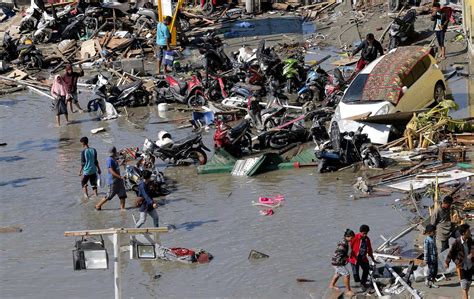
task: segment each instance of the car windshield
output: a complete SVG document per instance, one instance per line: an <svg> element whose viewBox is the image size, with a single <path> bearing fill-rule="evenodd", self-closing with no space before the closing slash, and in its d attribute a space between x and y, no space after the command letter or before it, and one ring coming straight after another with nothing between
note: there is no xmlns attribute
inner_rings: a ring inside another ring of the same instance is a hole
<svg viewBox="0 0 474 299"><path fill-rule="evenodd" d="M363 90L368 79L368 74L359 74L354 80L346 92L342 100L345 103L349 103L358 102L362 100Z"/></svg>

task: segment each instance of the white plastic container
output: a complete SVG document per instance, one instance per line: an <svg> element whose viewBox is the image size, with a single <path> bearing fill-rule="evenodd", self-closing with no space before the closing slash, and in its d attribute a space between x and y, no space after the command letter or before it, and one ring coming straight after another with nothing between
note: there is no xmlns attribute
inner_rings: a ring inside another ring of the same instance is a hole
<svg viewBox="0 0 474 299"><path fill-rule="evenodd" d="M169 105L166 103L162 103L158 104L158 111L163 112L168 111L169 109Z"/></svg>

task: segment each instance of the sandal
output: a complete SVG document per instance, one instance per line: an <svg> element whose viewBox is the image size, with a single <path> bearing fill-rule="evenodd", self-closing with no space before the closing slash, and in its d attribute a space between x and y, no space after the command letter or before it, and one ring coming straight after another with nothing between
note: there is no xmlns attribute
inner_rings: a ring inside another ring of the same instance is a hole
<svg viewBox="0 0 474 299"><path fill-rule="evenodd" d="M102 210L101 209L101 207L95 206L95 209L98 211Z"/></svg>

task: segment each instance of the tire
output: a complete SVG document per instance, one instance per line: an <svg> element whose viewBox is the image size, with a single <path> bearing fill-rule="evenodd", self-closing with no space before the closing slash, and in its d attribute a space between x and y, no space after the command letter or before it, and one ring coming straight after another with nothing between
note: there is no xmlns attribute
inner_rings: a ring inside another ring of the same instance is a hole
<svg viewBox="0 0 474 299"><path fill-rule="evenodd" d="M293 80L291 79L287 79L286 84L286 90L288 94L291 94L293 90Z"/></svg>
<svg viewBox="0 0 474 299"><path fill-rule="evenodd" d="M333 122L331 128L330 133L330 137L333 149L338 152L340 149L341 138L341 134L337 122Z"/></svg>
<svg viewBox="0 0 474 299"><path fill-rule="evenodd" d="M271 118L267 118L264 123L263 126L264 130L266 131L273 128L277 127L277 125L273 119Z"/></svg>
<svg viewBox="0 0 474 299"><path fill-rule="evenodd" d="M380 168L381 166L381 158L379 154L379 153L372 151L368 153L368 157L365 162L366 165L372 168Z"/></svg>
<svg viewBox="0 0 474 299"><path fill-rule="evenodd" d="M206 98L200 93L196 93L188 98L188 106L191 108L202 106L204 106L206 103Z"/></svg>
<svg viewBox="0 0 474 299"><path fill-rule="evenodd" d="M242 138L239 143L241 150L243 149L247 149L248 153L251 153L252 151L252 139L250 135L251 134L246 133Z"/></svg>
<svg viewBox="0 0 474 299"><path fill-rule="evenodd" d="M396 48L400 45L400 41L399 39L395 37L391 37L389 43L389 51Z"/></svg>
<svg viewBox="0 0 474 299"><path fill-rule="evenodd" d="M183 18L180 18L179 20L181 28L182 31L185 32L189 31L191 29L191 25L190 25L189 21Z"/></svg>
<svg viewBox="0 0 474 299"><path fill-rule="evenodd" d="M269 144L270 147L274 149L281 149L289 145L290 141L289 132L283 131L282 132L278 132L274 134L270 137Z"/></svg>
<svg viewBox="0 0 474 299"><path fill-rule="evenodd" d="M437 104L444 100L445 98L445 88L443 84L442 83L438 83L435 85L434 94L434 100L436 104Z"/></svg>
<svg viewBox="0 0 474 299"><path fill-rule="evenodd" d="M207 162L207 154L201 149L192 149L186 153L186 158L191 158L194 162L195 165L205 165Z"/></svg>
<svg viewBox="0 0 474 299"><path fill-rule="evenodd" d="M326 168L327 160L323 158L319 160L318 165L317 171L318 173L322 173L327 172Z"/></svg>
<svg viewBox="0 0 474 299"><path fill-rule="evenodd" d="M203 6L201 6L201 8L203 15L208 16L209 16L213 13L215 8L214 7L212 3L212 0L205 0L205 2Z"/></svg>
<svg viewBox="0 0 474 299"><path fill-rule="evenodd" d="M395 12L399 10L397 9L399 9L401 5L400 0L388 0L388 10L391 12Z"/></svg>

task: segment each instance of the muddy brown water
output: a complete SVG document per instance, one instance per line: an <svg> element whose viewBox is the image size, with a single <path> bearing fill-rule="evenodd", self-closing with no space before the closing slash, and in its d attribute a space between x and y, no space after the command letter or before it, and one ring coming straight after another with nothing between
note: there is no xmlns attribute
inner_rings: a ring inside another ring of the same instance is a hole
<svg viewBox="0 0 474 299"><path fill-rule="evenodd" d="M389 235L402 229L404 224L399 215L391 207L394 198L354 200L349 197L353 192L351 185L356 175L350 172L320 175L314 169L282 170L249 178L233 177L229 174L198 175L193 167L167 167L164 173L173 184L171 194L163 199L164 203L159 209L160 225L173 225L177 228L160 237L163 245L173 247L204 248L216 257L209 265L184 265L167 262L129 260L127 254L123 254L124 298L193 298L232 297L275 298L318 297L324 293L332 272L330 261L335 245L347 227L355 229L362 223L370 224L375 245L381 243L380 234ZM118 210L118 199L108 203L100 213L94 210L95 198L87 201L82 198L78 173L80 165L80 136L89 136L91 145L98 150L100 163L105 164L106 150L113 144L119 148L127 146L141 146L145 137L155 138L159 129L169 130L175 137L184 136L189 132L185 129L179 131L174 124L158 125L148 123L161 120L155 107L129 109L130 117L106 122L96 121L91 114L71 114L73 124L56 128L53 123L53 114L49 108L49 100L34 94L24 93L0 98L0 140L9 144L0 148L0 193L1 199L0 226L18 226L24 228L22 233L0 234L0 287L3 298L88 298L113 296L113 265L109 270L74 272L72 268L72 253L74 238L63 237L64 230L96 229L114 227L129 227L133 225L132 213L138 214L138 210L130 209L123 213ZM259 216L259 209L250 205L253 199L282 193L286 198L285 204L272 216ZM251 262L246 259L251 249L269 254L269 259ZM297 277L313 279L317 282L301 284L296 282ZM92 135L89 130L99 127L106 127L106 132ZM205 143L211 147L212 131L205 134ZM112 245L106 241L110 256L112 256ZM175 118L183 116L170 113L166 117ZM162 274L161 278L153 279L156 274ZM132 199L126 204L132 207Z"/></svg>

